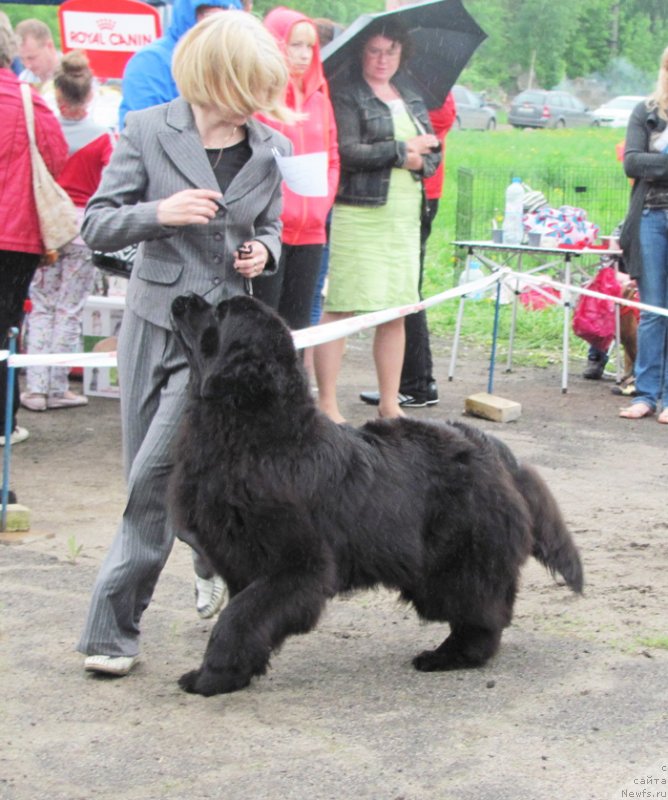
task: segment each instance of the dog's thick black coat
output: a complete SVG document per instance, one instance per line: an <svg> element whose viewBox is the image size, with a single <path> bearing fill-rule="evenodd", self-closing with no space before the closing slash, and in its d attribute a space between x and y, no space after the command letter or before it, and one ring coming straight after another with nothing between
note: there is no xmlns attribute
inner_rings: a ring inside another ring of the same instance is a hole
<svg viewBox="0 0 668 800"><path fill-rule="evenodd" d="M214 626L201 667L180 677L180 686L187 691L208 695L238 690L266 671L271 654L290 635L313 630L327 600L337 593L381 585L397 589L422 619L449 622L450 634L440 646L415 657L414 666L423 672L481 666L497 651L503 627L510 625L521 564L533 553L552 573L559 572L574 591L581 592L583 579L579 555L549 490L533 468L519 464L506 446L470 425L429 423L404 418L369 422L359 428L335 424L316 409L289 330L270 309L249 297L235 297L213 307L197 296L178 297L172 305L173 326L187 353L191 371L191 396L178 441L171 493L176 524L195 533L200 544L228 585L230 600Z"/></svg>

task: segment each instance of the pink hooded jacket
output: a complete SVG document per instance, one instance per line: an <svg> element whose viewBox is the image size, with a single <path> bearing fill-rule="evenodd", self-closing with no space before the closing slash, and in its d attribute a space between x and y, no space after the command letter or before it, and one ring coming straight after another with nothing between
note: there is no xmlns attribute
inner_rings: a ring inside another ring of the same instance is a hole
<svg viewBox="0 0 668 800"><path fill-rule="evenodd" d="M292 78L288 84L285 100L288 107L304 114L305 118L292 125L288 125L258 114L259 119L291 140L293 144L293 155L325 151L329 152L328 167L328 183L329 191L327 197L305 197L294 193L283 185L284 208L282 216L283 226L283 242L290 245L322 244L326 242L325 221L334 201L339 177L339 158L336 125L327 85L320 58L319 46L316 34L312 63L303 77L303 93L298 93ZM299 12L283 7L277 7L266 16L264 23L285 53L292 29L299 21L313 24L309 18Z"/></svg>

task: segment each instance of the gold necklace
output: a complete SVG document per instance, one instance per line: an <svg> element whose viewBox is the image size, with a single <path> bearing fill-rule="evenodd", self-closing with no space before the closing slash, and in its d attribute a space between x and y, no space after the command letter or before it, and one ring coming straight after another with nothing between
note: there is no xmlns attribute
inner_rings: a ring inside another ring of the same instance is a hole
<svg viewBox="0 0 668 800"><path fill-rule="evenodd" d="M235 125L230 133L224 141L220 148L219 152L215 161L212 167L215 170L221 160L224 148L227 146L235 134L238 127Z"/></svg>

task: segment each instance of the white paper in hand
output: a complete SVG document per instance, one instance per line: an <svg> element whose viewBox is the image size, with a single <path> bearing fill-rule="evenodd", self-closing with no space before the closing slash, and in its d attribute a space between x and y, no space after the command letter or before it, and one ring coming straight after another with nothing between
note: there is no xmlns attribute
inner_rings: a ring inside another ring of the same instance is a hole
<svg viewBox="0 0 668 800"><path fill-rule="evenodd" d="M290 190L299 195L315 197L326 197L328 193L328 184L327 180L328 162L326 151L294 156L283 156L274 148L274 156L284 181Z"/></svg>

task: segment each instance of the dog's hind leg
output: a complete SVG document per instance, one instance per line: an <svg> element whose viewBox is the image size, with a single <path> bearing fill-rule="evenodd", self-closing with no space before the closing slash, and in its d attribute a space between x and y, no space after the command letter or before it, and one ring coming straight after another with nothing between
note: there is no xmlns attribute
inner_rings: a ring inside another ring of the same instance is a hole
<svg viewBox="0 0 668 800"><path fill-rule="evenodd" d="M488 628L466 623L451 624L451 633L439 647L431 651L424 651L413 659L413 666L420 671L443 671L478 667L483 665L494 655L498 648L502 632L501 628Z"/></svg>
<svg viewBox="0 0 668 800"><path fill-rule="evenodd" d="M315 626L328 597L321 574L315 574L305 577L303 573L296 575L291 573L256 580L233 597L221 614L212 631L202 665L199 669L184 674L179 680L179 686L187 692L208 696L236 691L248 685L253 676L265 673L272 652L291 634L306 633Z"/></svg>

